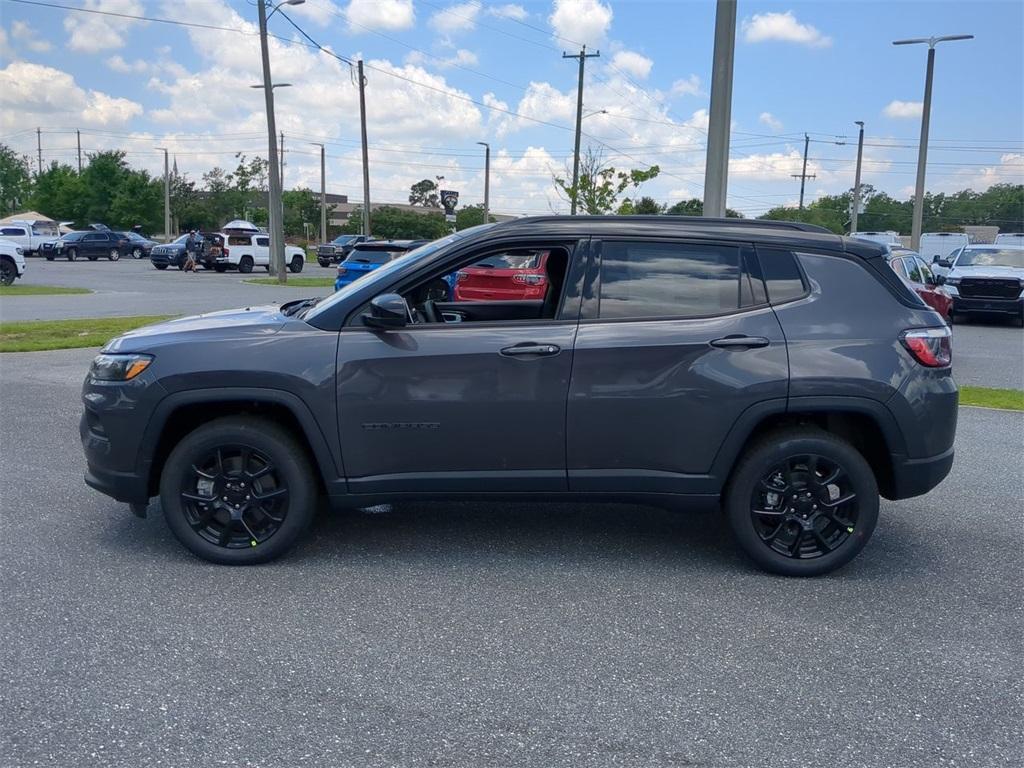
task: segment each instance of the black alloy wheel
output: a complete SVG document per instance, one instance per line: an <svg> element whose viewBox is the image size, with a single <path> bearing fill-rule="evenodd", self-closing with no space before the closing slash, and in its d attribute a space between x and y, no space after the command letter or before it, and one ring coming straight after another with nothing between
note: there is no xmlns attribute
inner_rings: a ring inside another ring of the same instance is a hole
<svg viewBox="0 0 1024 768"><path fill-rule="evenodd" d="M239 260L238 269L239 272L245 274L251 273L253 268L254 263L251 256L245 255Z"/></svg>
<svg viewBox="0 0 1024 768"><path fill-rule="evenodd" d="M725 495L725 511L736 541L746 554L765 570L789 576L812 576L829 572L847 563L857 555L871 537L877 522L879 503L878 485L873 470L861 453L846 440L813 426L800 426L769 433L748 449L732 473Z"/></svg>
<svg viewBox="0 0 1024 768"><path fill-rule="evenodd" d="M289 549L305 531L313 517L319 492L305 450L292 433L271 421L254 416L232 416L211 421L185 436L173 449L161 472L160 495L165 519L178 540L198 556L216 563L239 565L267 562Z"/></svg>
<svg viewBox="0 0 1024 768"><path fill-rule="evenodd" d="M303 270L304 263L303 259L298 256L294 256L289 265L290 272L295 273L299 273Z"/></svg>

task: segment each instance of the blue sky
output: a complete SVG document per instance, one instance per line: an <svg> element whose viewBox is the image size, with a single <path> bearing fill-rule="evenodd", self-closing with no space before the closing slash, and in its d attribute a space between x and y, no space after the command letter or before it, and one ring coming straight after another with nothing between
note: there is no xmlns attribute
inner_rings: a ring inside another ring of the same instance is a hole
<svg viewBox="0 0 1024 768"><path fill-rule="evenodd" d="M666 203L701 195L715 3L576 0L530 3L427 0L307 0L304 6L284 9L310 36L341 56L367 60L372 193L377 200L401 201L414 181L439 175L470 204L482 198L482 140L492 146L492 209L510 214L566 210L554 190L550 175L563 171L572 149L577 64L560 56L585 42L602 57L588 60L585 139L619 169L659 164L663 175L640 190ZM796 203L804 131L811 134L808 199L852 186L857 119L867 122L864 181L903 198L913 184L926 46L893 47L892 39L971 32L976 40L940 45L937 55L928 188L936 192L1024 181L1024 4L1017 2L740 2L736 52L729 205L753 216L775 205ZM36 158L36 126L43 127L43 161L74 162L76 127L86 149L124 148L132 163L158 173L163 161L155 146L170 146L181 170L197 178L214 165L234 167L234 153L266 154L265 121L260 92L247 87L261 80L253 5L243 0L55 0L56 4L230 28L204 29L0 1L0 140ZM271 41L274 78L294 85L278 92L277 120L286 137L286 186L319 186L317 140L328 144L328 190L360 198L357 91L348 66L302 44L294 28L278 14L269 26L286 40Z"/></svg>

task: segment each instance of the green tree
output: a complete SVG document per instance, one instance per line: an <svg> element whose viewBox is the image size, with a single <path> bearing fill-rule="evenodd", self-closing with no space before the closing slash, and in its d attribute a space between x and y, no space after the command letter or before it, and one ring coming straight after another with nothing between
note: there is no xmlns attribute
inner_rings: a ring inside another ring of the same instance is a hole
<svg viewBox="0 0 1024 768"><path fill-rule="evenodd" d="M460 230L479 225L484 223L483 205L479 204L457 209L455 226L456 230ZM494 222L497 220L492 216L488 216L489 222Z"/></svg>
<svg viewBox="0 0 1024 768"><path fill-rule="evenodd" d="M282 192L284 211L284 231L286 235L295 236L305 236L305 224L315 225L315 229L319 232L320 212L320 198L310 190L304 188Z"/></svg>
<svg viewBox="0 0 1024 768"><path fill-rule="evenodd" d="M665 213L669 215L690 216L703 216L703 201L697 197L692 199L680 201L665 210ZM726 217L731 218L743 218L742 214L730 208L726 208Z"/></svg>
<svg viewBox="0 0 1024 768"><path fill-rule="evenodd" d="M610 213L616 209L619 196L628 188L636 189L641 183L657 177L660 172L659 166L654 165L645 170L634 169L627 171L619 171L605 164L603 155L600 151L588 148L580 161L578 184L574 186L568 169L564 178L557 176L553 177L553 182L558 190L570 203L575 202L578 211L590 215L600 215Z"/></svg>
<svg viewBox="0 0 1024 768"><path fill-rule="evenodd" d="M5 216L22 210L32 191L32 180L28 157L19 154L4 144L0 144L0 216Z"/></svg>
<svg viewBox="0 0 1024 768"><path fill-rule="evenodd" d="M84 208L83 181L74 168L69 165L53 162L49 167L36 177L33 192L29 200L29 207L57 220L84 223L86 217Z"/></svg>
<svg viewBox="0 0 1024 768"><path fill-rule="evenodd" d="M81 224L106 223L111 217L111 210L114 197L132 172L126 163L124 151L106 151L90 154L88 165L82 170L80 192L82 199L82 206L79 220Z"/></svg>
<svg viewBox="0 0 1024 768"><path fill-rule="evenodd" d="M410 189L409 202L411 205L415 205L432 208L440 208L440 202L438 192L438 185L433 181L429 179L424 179L412 185Z"/></svg>
<svg viewBox="0 0 1024 768"><path fill-rule="evenodd" d="M441 213L431 213L423 214L388 206L383 206L371 211L371 229L374 237L382 239L437 239L450 233L450 227ZM362 214L360 209L355 209L351 213L344 229L345 233L358 234L361 228Z"/></svg>
<svg viewBox="0 0 1024 768"><path fill-rule="evenodd" d="M645 196L634 201L629 198L624 199L616 212L619 215L659 215L665 212L665 206L659 203L651 197Z"/></svg>
<svg viewBox="0 0 1024 768"><path fill-rule="evenodd" d="M116 191L111 203L108 222L111 227L128 229L140 224L145 232L157 232L163 230L163 181L152 179L146 171L131 171Z"/></svg>

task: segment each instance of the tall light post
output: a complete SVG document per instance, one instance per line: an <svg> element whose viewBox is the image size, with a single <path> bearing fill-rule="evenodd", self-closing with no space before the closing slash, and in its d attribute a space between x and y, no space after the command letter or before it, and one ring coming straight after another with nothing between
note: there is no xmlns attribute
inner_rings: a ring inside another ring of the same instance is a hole
<svg viewBox="0 0 1024 768"><path fill-rule="evenodd" d="M483 224L489 223L489 185L490 163L490 148L487 142L478 141L477 144L485 147L485 166L484 189L483 218Z"/></svg>
<svg viewBox="0 0 1024 768"><path fill-rule="evenodd" d="M168 158L168 149L157 147L156 150L164 152L164 243L170 242L171 236L170 227L170 180Z"/></svg>
<svg viewBox="0 0 1024 768"><path fill-rule="evenodd" d="M737 6L736 0L717 0L709 116L703 208L703 216L720 218L726 216L726 209L732 97Z"/></svg>
<svg viewBox="0 0 1024 768"><path fill-rule="evenodd" d="M314 146L319 146L320 150L321 180L321 226L320 243L327 243L327 223L326 200L326 183L325 160L325 145L321 143L310 143Z"/></svg>
<svg viewBox="0 0 1024 768"><path fill-rule="evenodd" d="M900 40L892 42L896 45L927 44L928 50L925 89L924 97L914 206L913 211L911 248L916 251L919 247L922 228L927 155L935 50L935 46L941 42L973 39L974 35L952 35L936 37Z"/></svg>
<svg viewBox="0 0 1024 768"><path fill-rule="evenodd" d="M864 133L864 127L865 123L862 121L855 121L859 128L858 146L854 188L852 202L851 220L850 233L851 235L858 231L858 217L860 204L861 190L862 155L863 151Z"/></svg>
<svg viewBox="0 0 1024 768"><path fill-rule="evenodd" d="M268 131L269 199L268 221L270 233L270 273L276 275L279 283L286 283L287 275L284 265L283 209L280 170L278 164L276 126L273 91L275 87L284 87L289 84L273 84L271 75L267 29L268 19L283 5L300 5L306 0L283 0L274 6L268 16L266 9L266 0L257 0L263 79L262 85L253 86L264 90Z"/></svg>

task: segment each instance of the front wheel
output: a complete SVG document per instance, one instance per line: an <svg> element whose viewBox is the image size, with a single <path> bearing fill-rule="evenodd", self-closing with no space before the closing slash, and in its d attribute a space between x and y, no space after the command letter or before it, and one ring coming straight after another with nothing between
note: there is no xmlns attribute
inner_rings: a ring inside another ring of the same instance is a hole
<svg viewBox="0 0 1024 768"><path fill-rule="evenodd" d="M304 264L304 260L298 256L294 256L289 265L289 270L293 273L299 273L302 271Z"/></svg>
<svg viewBox="0 0 1024 768"><path fill-rule="evenodd" d="M812 576L827 573L848 563L863 549L876 527L879 505L878 487L873 471L862 455L848 442L817 428L801 427L773 433L751 447L741 460L733 474L726 493L725 510L734 536L741 549L764 570L788 576Z"/></svg>
<svg viewBox="0 0 1024 768"><path fill-rule="evenodd" d="M111 249L108 255L108 259L113 262L114 261L118 261L120 257L120 253L118 249Z"/></svg>
<svg viewBox="0 0 1024 768"><path fill-rule="evenodd" d="M239 272L247 274L252 272L254 262L251 256L242 256L237 267Z"/></svg>
<svg viewBox="0 0 1024 768"><path fill-rule="evenodd" d="M203 425L183 438L169 455L161 476L160 496L166 522L180 542L198 556L215 563L237 565L267 562L291 548L308 527L315 513L316 483L305 452L292 434L273 422L255 417L225 417Z"/></svg>
<svg viewBox="0 0 1024 768"><path fill-rule="evenodd" d="M0 259L0 285L9 286L13 283L17 276L17 272L14 262L6 258Z"/></svg>
<svg viewBox="0 0 1024 768"><path fill-rule="evenodd" d="M73 248L70 248L67 253L66 259L70 262L74 262L77 258L77 249Z"/></svg>
<svg viewBox="0 0 1024 768"><path fill-rule="evenodd" d="M141 248L136 247L131 251L132 258L137 260L143 258L143 252Z"/></svg>
<svg viewBox="0 0 1024 768"><path fill-rule="evenodd" d="M168 265L166 264L154 264L155 268L158 270L166 270Z"/></svg>

